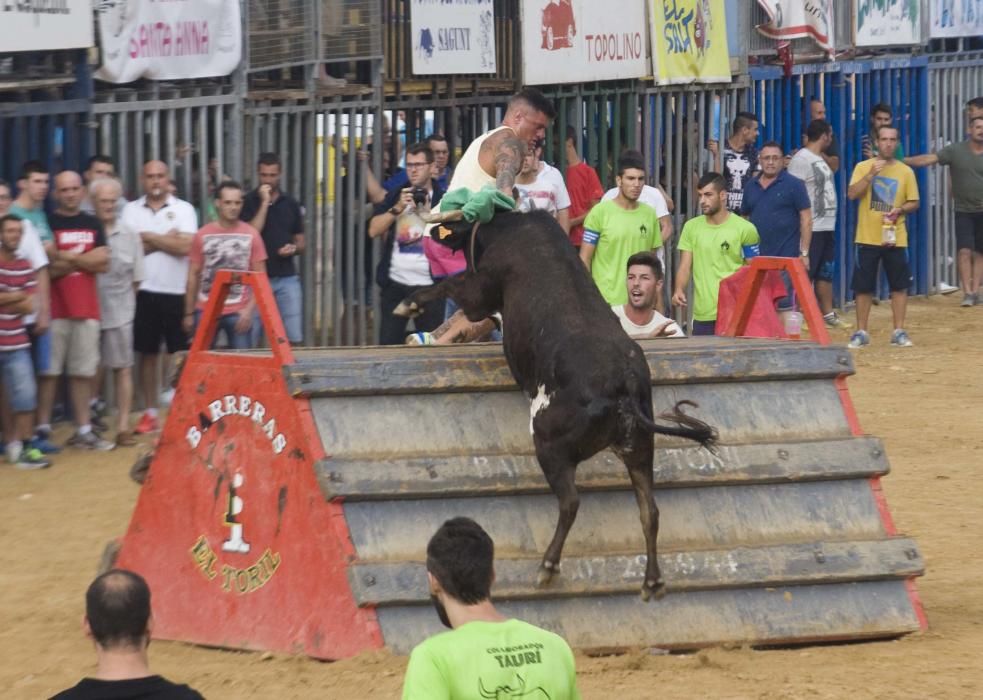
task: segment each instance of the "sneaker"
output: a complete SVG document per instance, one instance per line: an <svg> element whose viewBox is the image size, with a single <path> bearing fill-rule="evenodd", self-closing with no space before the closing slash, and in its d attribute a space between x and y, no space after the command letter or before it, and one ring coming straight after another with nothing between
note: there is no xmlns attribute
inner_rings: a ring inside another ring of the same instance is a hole
<svg viewBox="0 0 983 700"><path fill-rule="evenodd" d="M834 311L829 314L824 316L825 325L830 329L838 329L843 330L851 328L852 324L842 318Z"/></svg>
<svg viewBox="0 0 983 700"><path fill-rule="evenodd" d="M51 462L45 458L42 452L35 447L27 446L20 453L15 464L16 468L20 470L37 470L50 467Z"/></svg>
<svg viewBox="0 0 983 700"><path fill-rule="evenodd" d="M172 403L176 392L174 388L170 388L161 392L159 396L159 401L162 406L170 406Z"/></svg>
<svg viewBox="0 0 983 700"><path fill-rule="evenodd" d="M890 343L893 345L900 347L911 347L913 343L907 333L902 329L898 329L893 332Z"/></svg>
<svg viewBox="0 0 983 700"><path fill-rule="evenodd" d="M857 349L866 346L870 344L870 337L867 331L862 330L858 330L852 334L848 346L850 348Z"/></svg>
<svg viewBox="0 0 983 700"><path fill-rule="evenodd" d="M964 293L963 298L960 304L961 307L970 307L974 306L977 302L977 294L973 293Z"/></svg>
<svg viewBox="0 0 983 700"><path fill-rule="evenodd" d="M134 429L135 434L145 434L159 431L160 428L158 419L145 412Z"/></svg>
<svg viewBox="0 0 983 700"><path fill-rule="evenodd" d="M946 295L953 293L959 290L959 287L951 285L946 282L942 281L939 285L939 290L941 294Z"/></svg>
<svg viewBox="0 0 983 700"><path fill-rule="evenodd" d="M108 451L114 449L115 445L112 443L99 437L96 433L91 431L84 434L76 433L67 441L66 446L99 451Z"/></svg>
<svg viewBox="0 0 983 700"><path fill-rule="evenodd" d="M50 441L50 433L46 431L37 431L34 438L31 442L31 446L37 449L44 454L56 454L61 452L61 447Z"/></svg>

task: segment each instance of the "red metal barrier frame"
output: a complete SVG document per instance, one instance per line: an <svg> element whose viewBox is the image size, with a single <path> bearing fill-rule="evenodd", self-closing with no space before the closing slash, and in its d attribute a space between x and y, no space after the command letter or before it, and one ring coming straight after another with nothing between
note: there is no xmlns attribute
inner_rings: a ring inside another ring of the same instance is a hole
<svg viewBox="0 0 983 700"><path fill-rule="evenodd" d="M357 607L348 582L347 569L356 555L340 503L325 501L316 479L313 464L325 454L307 399L291 397L282 369L294 361L266 274L218 271L199 329L193 341L154 459L120 550L117 565L143 574L154 593L155 637L225 647L296 652L334 660L384 645L374 610ZM252 288L272 355L210 351L229 286L240 283Z"/></svg>
<svg viewBox="0 0 983 700"><path fill-rule="evenodd" d="M829 345L831 341L810 280L801 259L757 256L750 261L751 271L738 299L737 310L730 326L722 335L734 337L744 335L756 300L767 272L772 270L788 272L795 294L798 299L812 339L820 345ZM863 432L846 384L846 375L840 375L834 382L847 422L853 435L862 436ZM892 537L898 534L878 477L872 477L869 482L874 500L880 516L885 534ZM928 626L924 608L913 579L907 579L906 585L911 603L922 630L926 630Z"/></svg>

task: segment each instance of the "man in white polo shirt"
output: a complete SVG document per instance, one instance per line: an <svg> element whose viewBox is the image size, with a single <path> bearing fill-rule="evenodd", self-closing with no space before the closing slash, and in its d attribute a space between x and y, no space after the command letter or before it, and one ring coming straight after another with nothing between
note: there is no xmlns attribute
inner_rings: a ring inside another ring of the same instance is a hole
<svg viewBox="0 0 983 700"><path fill-rule="evenodd" d="M141 354L139 380L144 391L145 411L135 429L136 434L158 431L159 371L159 354L161 343L165 343L169 355L187 348L187 337L182 327L184 299L188 273L188 255L193 237L198 228L197 215L192 205L169 194L170 179L167 164L154 160L146 163L143 169L142 184L145 195L125 206L121 218L123 224L140 235L144 248L144 278L137 294L134 324L134 349Z"/></svg>

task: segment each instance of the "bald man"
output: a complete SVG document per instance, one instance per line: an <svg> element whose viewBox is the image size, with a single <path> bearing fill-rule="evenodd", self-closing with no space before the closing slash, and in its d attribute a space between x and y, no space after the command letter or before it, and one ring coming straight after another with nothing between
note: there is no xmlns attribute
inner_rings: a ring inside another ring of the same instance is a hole
<svg viewBox="0 0 983 700"><path fill-rule="evenodd" d="M67 446L91 450L111 450L113 445L99 437L92 429L90 418L91 386L99 361L100 312L96 275L108 269L109 256L102 224L94 217L81 211L80 205L85 195L81 175L72 171L62 171L54 179L54 196L57 208L48 219L54 240L47 245L51 283L51 353L49 366L41 373L38 396L38 433L46 439L50 436L50 421L58 377L67 373L76 432L68 441Z"/></svg>
<svg viewBox="0 0 983 700"><path fill-rule="evenodd" d="M159 431L158 411L160 386L159 379L159 354L162 343L169 354L186 350L187 338L183 329L184 297L188 273L188 255L194 234L198 229L198 218L193 206L171 194L171 183L167 164L153 159L144 165L141 179L144 195L123 208L121 224L140 235L144 250L144 277L137 294L134 322L134 349L140 353L139 381L143 389L145 411L135 429L138 434Z"/></svg>

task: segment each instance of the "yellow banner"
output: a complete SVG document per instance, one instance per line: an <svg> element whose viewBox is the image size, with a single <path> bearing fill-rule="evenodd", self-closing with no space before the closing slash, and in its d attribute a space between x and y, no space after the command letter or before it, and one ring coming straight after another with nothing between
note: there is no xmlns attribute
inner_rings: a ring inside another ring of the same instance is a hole
<svg viewBox="0 0 983 700"><path fill-rule="evenodd" d="M725 0L651 0L650 20L653 72L659 84L702 82L730 82L731 78L725 14Z"/></svg>

